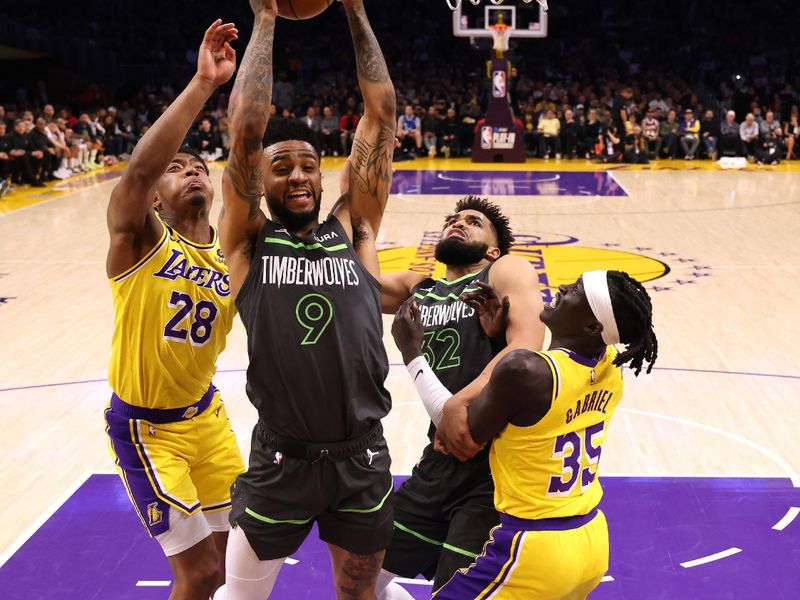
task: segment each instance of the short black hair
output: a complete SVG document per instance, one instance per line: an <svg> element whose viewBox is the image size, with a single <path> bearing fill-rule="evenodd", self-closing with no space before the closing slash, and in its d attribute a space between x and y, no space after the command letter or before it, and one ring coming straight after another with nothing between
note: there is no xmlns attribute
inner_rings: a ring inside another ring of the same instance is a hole
<svg viewBox="0 0 800 600"><path fill-rule="evenodd" d="M614 316L618 326L621 342L627 345L625 350L618 355L614 362L618 367L630 361L630 367L636 376L641 372L644 362L648 363L646 373L650 373L657 358L658 344L652 321L652 304L649 296L643 285L624 272L611 270L607 274L607 278Z"/></svg>
<svg viewBox="0 0 800 600"><path fill-rule="evenodd" d="M176 154L186 154L190 155L201 163L208 174L209 169L206 162L197 150L187 145L185 145L180 147Z"/></svg>
<svg viewBox="0 0 800 600"><path fill-rule="evenodd" d="M510 226L508 217L505 216L497 205L491 202L486 198L481 198L477 196L469 195L459 200L456 205L455 210L455 214L465 210L473 210L481 213L489 219L493 226L497 235L498 247L502 256L507 255L514 242L513 233ZM447 220L453 215L448 215Z"/></svg>
<svg viewBox="0 0 800 600"><path fill-rule="evenodd" d="M297 140L309 143L315 150L318 157L321 155L321 148L317 135L310 127L298 120L293 119L273 118L269 120L268 125L262 140L263 147L266 148L276 143L289 140Z"/></svg>

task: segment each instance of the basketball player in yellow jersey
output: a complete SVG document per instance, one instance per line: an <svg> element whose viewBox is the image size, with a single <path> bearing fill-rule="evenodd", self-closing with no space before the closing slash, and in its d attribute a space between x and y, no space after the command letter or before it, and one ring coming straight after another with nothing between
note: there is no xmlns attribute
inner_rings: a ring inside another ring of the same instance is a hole
<svg viewBox="0 0 800 600"><path fill-rule="evenodd" d="M217 20L206 32L199 52L197 73L185 89L136 146L128 168L113 191L108 208L110 243L106 266L116 313L109 378L113 394L105 415L110 450L134 507L150 535L160 542L175 575L170 599L207 599L224 580L223 566L230 508L230 485L244 466L221 399L212 382L219 353L223 350L235 311L231 297L228 270L215 232L208 220L214 192L204 161L190 150L179 148L194 119L216 88L230 79L235 69L235 55L229 43L238 37L235 27Z"/></svg>
<svg viewBox="0 0 800 600"><path fill-rule="evenodd" d="M597 506L603 494L597 471L610 420L622 396L622 365L628 363L637 376L646 360L650 372L657 355L657 341L652 328L652 305L643 286L620 271L593 271L586 273L573 284L562 286L551 304L539 316L552 332L551 348L545 352L515 350L497 364L485 389L468 410L467 420L471 434L477 443L494 439L489 460L495 485L495 505L500 515L500 525L493 530L483 552L469 568L460 570L432 596L438 600L492 599L496 600L583 599L599 584L608 567L609 549L607 522ZM399 311L392 331L409 369L430 380L431 371L420 358L421 331L415 305L406 303ZM487 289L467 299L489 321L502 318L499 300ZM432 392L425 402L445 404L444 394ZM619 355L613 346L619 342L628 345Z"/></svg>

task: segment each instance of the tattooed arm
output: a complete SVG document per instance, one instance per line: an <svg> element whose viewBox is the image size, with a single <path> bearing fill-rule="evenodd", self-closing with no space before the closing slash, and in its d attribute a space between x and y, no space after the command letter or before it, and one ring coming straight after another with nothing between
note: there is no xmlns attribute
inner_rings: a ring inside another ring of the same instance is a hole
<svg viewBox="0 0 800 600"><path fill-rule="evenodd" d="M249 0L255 16L253 31L236 78L229 105L231 147L228 162L223 175L223 209L219 220L220 242L229 267L232 295L235 300L248 272L256 237L267 219L259 207L263 191L262 176L262 139L266 129L272 94L273 62L272 48L277 11L275 0Z"/></svg>
<svg viewBox="0 0 800 600"><path fill-rule="evenodd" d="M339 203L334 213L348 231L352 226L352 236L357 253L365 267L378 279L380 273L376 249L376 240L387 201L392 177L392 159L394 148L396 121L396 96L381 49L369 23L362 0L342 0L347 14L355 51L359 84L365 105L365 112L357 127L350 159L347 166L349 172L348 201Z"/></svg>

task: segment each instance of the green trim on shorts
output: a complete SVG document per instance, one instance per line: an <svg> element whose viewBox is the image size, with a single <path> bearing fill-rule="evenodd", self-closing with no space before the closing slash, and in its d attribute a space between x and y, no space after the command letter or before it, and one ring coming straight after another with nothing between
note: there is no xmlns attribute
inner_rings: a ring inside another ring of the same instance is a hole
<svg viewBox="0 0 800 600"><path fill-rule="evenodd" d="M362 513L362 514L375 512L381 509L389 496L393 492L394 488L393 483L379 504L372 508L366 509L341 509L336 512Z"/></svg>
<svg viewBox="0 0 800 600"><path fill-rule="evenodd" d="M307 250L322 249L331 252L346 250L348 247L346 243L326 247L319 243L310 244L300 243L302 242L295 243L285 239L270 237L269 236L264 238L265 243L289 246L293 248L303 248Z"/></svg>
<svg viewBox="0 0 800 600"><path fill-rule="evenodd" d="M421 534L403 525L397 521L395 521L393 526L427 543L438 546L442 546L445 549L468 557L474 559L479 555L446 543L436 541Z"/></svg>
<svg viewBox="0 0 800 600"><path fill-rule="evenodd" d="M452 552L466 556L470 558L475 559L478 557L478 553L473 553L468 551L451 545L444 542L443 548Z"/></svg>
<svg viewBox="0 0 800 600"><path fill-rule="evenodd" d="M425 536L403 525L397 521L394 521L394 526L399 529L427 543L432 544L438 546L442 546L445 544L443 542L439 542Z"/></svg>
<svg viewBox="0 0 800 600"><path fill-rule="evenodd" d="M259 514L249 508L245 508L245 513L258 520L271 524L283 524L304 525L310 523L313 519L313 517L308 519L302 520L276 520Z"/></svg>

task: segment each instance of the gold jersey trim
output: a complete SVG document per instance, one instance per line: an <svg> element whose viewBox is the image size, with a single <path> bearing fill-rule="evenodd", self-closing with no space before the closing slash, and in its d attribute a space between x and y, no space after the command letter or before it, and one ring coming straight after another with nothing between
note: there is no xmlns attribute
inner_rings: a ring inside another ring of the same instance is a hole
<svg viewBox="0 0 800 600"><path fill-rule="evenodd" d="M164 245L168 239L169 233L167 227L165 226L160 239L154 247L138 262L121 274L111 279L114 283L119 283L132 275L150 261Z"/></svg>
<svg viewBox="0 0 800 600"><path fill-rule="evenodd" d="M212 232L212 241L208 244L199 244L190 240L162 221L162 223L169 231L171 233L181 241L189 246L199 250L212 250L216 246L218 234L216 228L210 225L210 228Z"/></svg>

